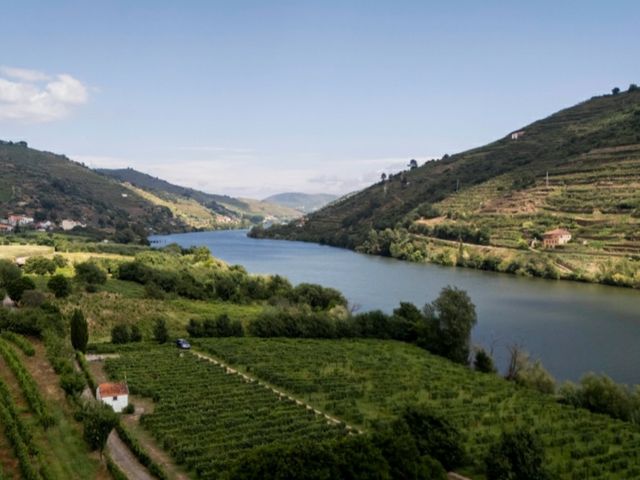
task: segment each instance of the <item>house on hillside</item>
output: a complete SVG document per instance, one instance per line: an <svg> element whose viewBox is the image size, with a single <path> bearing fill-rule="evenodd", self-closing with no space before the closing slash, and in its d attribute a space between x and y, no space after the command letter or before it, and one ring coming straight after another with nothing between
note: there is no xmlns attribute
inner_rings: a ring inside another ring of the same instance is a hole
<svg viewBox="0 0 640 480"><path fill-rule="evenodd" d="M96 390L96 399L106 404L112 407L112 408L116 413L120 413L127 407L129 391L126 383L101 383Z"/></svg>
<svg viewBox="0 0 640 480"><path fill-rule="evenodd" d="M6 294L2 302L2 307L4 308L11 309L16 307L15 302L7 295Z"/></svg>
<svg viewBox="0 0 640 480"><path fill-rule="evenodd" d="M29 225L34 223L34 219L31 217L26 216L22 215L9 215L8 218L8 224L15 227L16 226L24 226Z"/></svg>
<svg viewBox="0 0 640 480"><path fill-rule="evenodd" d="M571 240L572 236L570 232L565 229L559 228L543 233L543 246L546 248L553 248L557 246L567 244Z"/></svg>
<svg viewBox="0 0 640 480"><path fill-rule="evenodd" d="M0 224L0 233L5 233L13 231L13 226L7 224L1 223Z"/></svg>
<svg viewBox="0 0 640 480"><path fill-rule="evenodd" d="M73 229L76 227L81 227L85 229L86 225L80 222L68 219L63 219L60 225L61 227L64 231L68 231Z"/></svg>
<svg viewBox="0 0 640 480"><path fill-rule="evenodd" d="M512 132L510 136L511 140L516 140L519 138L520 138L525 135L525 130L519 130L521 131Z"/></svg>

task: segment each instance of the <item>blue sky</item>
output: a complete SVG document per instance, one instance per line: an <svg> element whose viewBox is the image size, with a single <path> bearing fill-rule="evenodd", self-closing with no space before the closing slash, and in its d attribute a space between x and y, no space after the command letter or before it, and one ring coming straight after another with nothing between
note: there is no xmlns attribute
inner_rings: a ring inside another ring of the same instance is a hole
<svg viewBox="0 0 640 480"><path fill-rule="evenodd" d="M283 191L345 193L368 185L384 171L396 171L411 158L423 160L481 145L527 123L592 96L640 82L640 2L628 1L468 1L387 1L180 1L64 2L22 0L3 5L0 52L0 139L27 140L33 147L65 154L93 166L131 167L205 191L255 197Z"/></svg>

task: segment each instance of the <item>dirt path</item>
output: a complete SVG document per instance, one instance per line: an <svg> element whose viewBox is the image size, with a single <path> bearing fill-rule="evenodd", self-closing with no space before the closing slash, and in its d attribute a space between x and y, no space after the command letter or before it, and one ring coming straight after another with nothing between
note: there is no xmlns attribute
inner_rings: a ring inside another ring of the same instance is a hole
<svg viewBox="0 0 640 480"><path fill-rule="evenodd" d="M120 438L117 432L114 429L109 436L107 442L106 449L111 459L130 480L155 480L155 477L149 474L148 470L142 465L132 453L124 442Z"/></svg>

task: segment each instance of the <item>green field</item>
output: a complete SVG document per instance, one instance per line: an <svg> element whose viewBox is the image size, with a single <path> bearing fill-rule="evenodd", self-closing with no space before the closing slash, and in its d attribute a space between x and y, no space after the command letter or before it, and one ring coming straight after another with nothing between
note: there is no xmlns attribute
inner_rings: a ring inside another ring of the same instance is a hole
<svg viewBox="0 0 640 480"><path fill-rule="evenodd" d="M325 418L285 397L280 397L258 382L247 381L242 376L228 373L225 369L206 360L198 359L194 354L177 352L174 347L150 347L140 346L133 350L122 351L120 358L107 360L105 368L113 379L127 378L132 393L153 398L156 403L153 413L144 416L140 422L152 432L160 445L170 453L176 461L196 473L199 479L214 478L250 451L260 446L273 444L290 445L302 440L321 441L339 437L347 433L344 426L328 423Z"/></svg>
<svg viewBox="0 0 640 480"><path fill-rule="evenodd" d="M423 402L432 406L454 421L467 434L466 446L474 464L463 470L477 478L482 474L482 460L502 429L520 425L533 428L542 436L555 478L570 479L625 479L640 478L640 429L636 426L557 403L553 398L518 386L493 375L477 373L426 352L417 347L392 341L370 340L303 340L246 338L198 340L196 344L201 349L324 410L345 420L367 428L373 420L390 417L407 402Z"/></svg>

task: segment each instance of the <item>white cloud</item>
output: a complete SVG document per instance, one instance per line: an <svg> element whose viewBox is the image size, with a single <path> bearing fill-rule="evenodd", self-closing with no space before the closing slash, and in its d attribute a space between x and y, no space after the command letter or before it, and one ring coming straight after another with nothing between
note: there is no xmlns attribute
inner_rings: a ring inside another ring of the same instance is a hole
<svg viewBox="0 0 640 480"><path fill-rule="evenodd" d="M0 121L19 121L29 123L47 122L64 118L70 114L72 108L86 103L89 97L88 90L84 84L70 75L66 74L49 75L42 72L12 67L0 67Z"/></svg>

